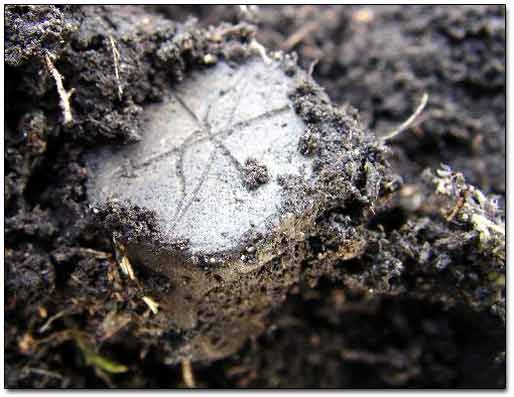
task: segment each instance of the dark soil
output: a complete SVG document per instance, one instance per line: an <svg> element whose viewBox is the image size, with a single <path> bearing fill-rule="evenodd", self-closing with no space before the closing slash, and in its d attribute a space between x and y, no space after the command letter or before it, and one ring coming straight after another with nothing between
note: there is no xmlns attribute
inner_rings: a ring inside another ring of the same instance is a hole
<svg viewBox="0 0 514 397"><path fill-rule="evenodd" d="M126 144L140 140L144 107L160 100L195 69L207 69L218 61L241 64L255 55L254 37L268 49L298 53L283 57L284 67L292 75L300 67L308 70L330 98L311 80L300 81L290 100L308 127L297 147L304 156L313 156L320 178L306 195L315 203L300 223L287 225L275 239L265 266L205 295L207 301L222 302L203 313L199 327L239 315L253 320L254 334L237 353L191 363L197 387L312 387L379 388L388 387L505 388L505 359L505 6L462 6L263 6L257 10L226 6L80 6L7 6L5 12L5 380L8 388L81 387L184 387L188 378L175 359L177 347L189 343L195 334L172 327L163 306L155 315L142 298L165 296L171 285L160 272L134 265L137 283L122 273L118 264L125 256L124 243L153 238L157 228L153 213L146 209L114 203L93 211L87 195L84 153L109 143ZM411 116L424 92L429 94L429 103L412 127L386 143L379 139ZM255 189L267 181L266 168L251 159L246 165L248 188ZM70 92L71 122L66 118L54 72L62 74L64 90ZM239 302L224 290L260 299ZM283 181L285 189L306 189L291 181Z"/></svg>

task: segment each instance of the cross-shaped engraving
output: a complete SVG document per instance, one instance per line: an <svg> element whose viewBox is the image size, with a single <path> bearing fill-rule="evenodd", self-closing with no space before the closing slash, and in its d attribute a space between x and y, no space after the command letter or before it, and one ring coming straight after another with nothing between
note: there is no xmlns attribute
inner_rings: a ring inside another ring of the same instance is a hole
<svg viewBox="0 0 514 397"><path fill-rule="evenodd" d="M184 140L180 145L175 146L160 153L151 155L138 162L131 162L125 167L118 168L114 173L121 177L134 177L140 171L165 158L176 156L175 174L179 182L179 195L175 212L172 222L173 227L181 220L197 197L198 193L211 170L212 164L218 155L225 156L237 171L241 173L242 165L226 146L223 141L234 133L251 126L260 121L269 119L290 110L290 106L286 105L264 112L256 116L234 123L235 116L244 100L245 88L244 76L240 76L230 88L224 91L223 95L233 95L236 90L238 96L224 125L214 130L211 123L212 111L216 109L217 101L209 105L204 116L199 116L192 107L188 105L182 93L177 89L172 95L173 98L189 116L194 123L196 127ZM205 141L209 141L214 147L201 173L199 180L187 198L186 192L186 176L184 172L184 158L187 150ZM252 131L249 127L246 131Z"/></svg>

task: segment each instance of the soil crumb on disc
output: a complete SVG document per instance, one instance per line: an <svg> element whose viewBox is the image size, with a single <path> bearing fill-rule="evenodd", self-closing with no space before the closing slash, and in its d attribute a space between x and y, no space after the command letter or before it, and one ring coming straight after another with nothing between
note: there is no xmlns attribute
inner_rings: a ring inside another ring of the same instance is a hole
<svg viewBox="0 0 514 397"><path fill-rule="evenodd" d="M268 171L266 166L260 163L256 159L250 158L245 161L243 169L243 182L246 187L250 190L254 190L263 184L267 183L269 180L269 176Z"/></svg>

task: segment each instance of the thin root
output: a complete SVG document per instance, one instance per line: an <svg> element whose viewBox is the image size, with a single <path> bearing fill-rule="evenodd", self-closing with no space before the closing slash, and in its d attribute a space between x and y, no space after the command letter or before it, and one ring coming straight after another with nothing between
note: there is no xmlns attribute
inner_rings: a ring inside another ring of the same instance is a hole
<svg viewBox="0 0 514 397"><path fill-rule="evenodd" d="M453 219L462 207L463 207L464 203L464 200L461 196L457 201L457 202L455 206L446 218L446 219L448 222L453 220Z"/></svg>
<svg viewBox="0 0 514 397"><path fill-rule="evenodd" d="M185 384L188 388L196 388L195 384L194 377L192 369L191 361L187 359L183 359L181 364L182 368L182 374L183 380Z"/></svg>
<svg viewBox="0 0 514 397"><path fill-rule="evenodd" d="M46 54L45 57L46 64L55 81L60 99L60 106L62 110L65 125L71 123L73 119L71 111L70 100L71 95L76 91L73 88L68 91L65 90L63 83L63 78L61 74L57 70L53 64L48 54Z"/></svg>
<svg viewBox="0 0 514 397"><path fill-rule="evenodd" d="M422 112L428 102L429 97L427 93L424 93L421 99L420 103L413 114L404 122L397 128L385 135L385 136L381 137L381 142L385 142L393 138L401 133L411 126Z"/></svg>
<svg viewBox="0 0 514 397"><path fill-rule="evenodd" d="M117 81L118 93L118 97L121 102L123 91L120 81L119 65L120 63L120 54L117 48L114 40L112 36L109 36L110 43L112 51L113 59L114 63L115 75Z"/></svg>
<svg viewBox="0 0 514 397"><path fill-rule="evenodd" d="M151 311L155 314L159 313L158 312L158 310L159 304L156 302L151 298L147 296L143 296L142 299L147 305Z"/></svg>
<svg viewBox="0 0 514 397"><path fill-rule="evenodd" d="M306 37L311 33L318 28L319 24L319 20L315 20L305 25L300 29L291 35L281 46L284 51L288 51L292 49L302 41Z"/></svg>
<svg viewBox="0 0 514 397"><path fill-rule="evenodd" d="M315 68L319 62L319 59L314 59L311 63L308 70L308 75L311 76L312 76Z"/></svg>
<svg viewBox="0 0 514 397"><path fill-rule="evenodd" d="M119 243L113 235L113 243L117 261L123 273L124 274L129 277L130 280L137 281L136 277L131 264L127 256L126 256L124 244Z"/></svg>
<svg viewBox="0 0 514 397"><path fill-rule="evenodd" d="M121 259L120 264L120 266L124 274L128 276L130 280L135 280L136 278L131 264L127 256L124 255Z"/></svg>
<svg viewBox="0 0 514 397"><path fill-rule="evenodd" d="M100 259L107 259L112 257L113 256L109 253L92 249L80 247L79 249L78 247L78 252L83 255L93 256L94 257Z"/></svg>
<svg viewBox="0 0 514 397"><path fill-rule="evenodd" d="M62 310L49 318L45 323L44 325L39 328L38 332L40 333L44 333L50 326L54 321L64 316L69 314L71 312L68 310Z"/></svg>
<svg viewBox="0 0 514 397"><path fill-rule="evenodd" d="M56 372L51 371L40 368L32 368L28 367L27 370L32 373L62 380L65 378L63 376Z"/></svg>
<svg viewBox="0 0 514 397"><path fill-rule="evenodd" d="M326 22L333 18L332 14L329 12L323 14L318 18L304 25L299 29L287 38L281 45L281 49L287 52L293 49L299 44L308 36L319 28L324 26Z"/></svg>
<svg viewBox="0 0 514 397"><path fill-rule="evenodd" d="M266 50L263 45L258 42L257 40L253 39L250 43L249 48L257 52L261 57L266 64L270 64L272 62L270 58L266 55Z"/></svg>

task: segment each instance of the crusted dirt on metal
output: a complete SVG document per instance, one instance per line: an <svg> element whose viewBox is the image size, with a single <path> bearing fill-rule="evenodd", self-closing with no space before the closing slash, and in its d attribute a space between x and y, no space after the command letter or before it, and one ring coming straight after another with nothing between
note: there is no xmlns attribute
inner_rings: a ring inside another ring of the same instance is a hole
<svg viewBox="0 0 514 397"><path fill-rule="evenodd" d="M215 253L238 248L244 236L266 233L276 225L281 215L283 189L279 182L281 178L293 175L308 178L311 173L310 161L297 151L298 143L305 129L304 123L292 108L288 95L293 88L292 79L286 76L278 64L268 65L257 58L235 69L222 62L213 68L197 72L186 82L178 86L164 102L150 107L146 112L146 122L141 142L119 148L110 147L88 156L88 164L91 170L88 193L94 202L102 204L111 199L123 200L156 211L163 240L173 241L188 240L191 253ZM266 183L249 186L247 163L253 160L266 167L267 175Z"/></svg>

